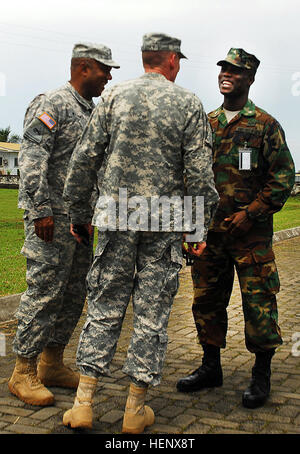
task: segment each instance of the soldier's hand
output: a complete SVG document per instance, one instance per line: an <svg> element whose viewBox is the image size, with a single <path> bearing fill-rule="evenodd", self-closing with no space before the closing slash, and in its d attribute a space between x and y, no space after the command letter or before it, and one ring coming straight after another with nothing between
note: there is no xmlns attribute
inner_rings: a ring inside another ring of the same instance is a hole
<svg viewBox="0 0 300 454"><path fill-rule="evenodd" d="M232 235L235 236L240 236L248 232L248 230L252 227L253 223L254 222L248 219L248 218L245 210L242 210L233 214L229 217L224 219L224 221L229 223L227 232Z"/></svg>
<svg viewBox="0 0 300 454"><path fill-rule="evenodd" d="M190 246L190 250L191 254L196 256L199 257L203 252L206 247L206 242L199 242L195 243L188 243Z"/></svg>
<svg viewBox="0 0 300 454"><path fill-rule="evenodd" d="M35 232L37 236L41 239L46 242L51 242L53 241L54 229L54 220L53 216L49 216L49 217L40 218L34 220Z"/></svg>
<svg viewBox="0 0 300 454"><path fill-rule="evenodd" d="M183 243L183 248L184 250L192 255L199 257L203 252L206 246L206 242L186 242L185 236L184 234Z"/></svg>
<svg viewBox="0 0 300 454"><path fill-rule="evenodd" d="M83 236L82 234L80 235L78 231L78 225L74 226L76 225L72 224L70 226L70 231L73 236L74 236L78 243L82 243L83 242L87 245L89 242L90 237L93 235L93 227L90 222L87 224L82 224L81 223L80 228L83 229Z"/></svg>

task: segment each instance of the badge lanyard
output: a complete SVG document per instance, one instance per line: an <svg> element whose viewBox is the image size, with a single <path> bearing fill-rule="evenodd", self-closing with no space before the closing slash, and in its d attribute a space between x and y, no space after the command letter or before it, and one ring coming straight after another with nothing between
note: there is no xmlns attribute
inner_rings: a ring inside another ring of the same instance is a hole
<svg viewBox="0 0 300 454"><path fill-rule="evenodd" d="M240 148L239 151L239 170L251 170L251 159L252 149L247 147L247 142L244 143L244 148Z"/></svg>

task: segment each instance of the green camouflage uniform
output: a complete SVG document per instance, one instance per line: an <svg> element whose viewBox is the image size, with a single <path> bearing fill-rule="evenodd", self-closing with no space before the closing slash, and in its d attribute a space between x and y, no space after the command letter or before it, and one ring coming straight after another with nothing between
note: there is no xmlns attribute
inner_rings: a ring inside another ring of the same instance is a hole
<svg viewBox="0 0 300 454"><path fill-rule="evenodd" d="M70 232L70 223L67 209L62 196L68 165L71 155L94 108L94 103L83 98L69 82L62 87L37 96L30 104L25 114L23 139L19 159L20 170L19 207L25 210L24 216L25 241L21 253L27 258L27 269L26 278L28 287L21 297L20 305L17 311L18 327L14 341L14 351L19 355L30 358L39 354L47 344L67 344L81 314L86 294L85 278L92 261L92 244L88 247L78 243ZM80 57L93 58L105 64L107 59L110 63L111 52L106 46L80 43L74 46L72 57ZM51 243L43 241L34 232L34 219L54 216L54 237ZM103 53L106 58L102 59Z"/></svg>
<svg viewBox="0 0 300 454"><path fill-rule="evenodd" d="M227 327L227 309L232 289L235 267L240 284L245 322L245 338L247 347L252 353L278 347L282 342L278 320L276 298L279 288L279 279L272 250L273 214L282 208L290 193L294 182L294 164L286 142L283 130L274 118L248 100L246 104L239 114L228 123L222 106L208 115L213 132L213 165L216 187L220 196L219 207L209 230L206 249L200 258L196 260L192 270L194 290L193 313L200 342L225 347ZM235 236L227 232L228 223L223 220L236 212L248 208L250 228L247 233ZM240 66L243 61L245 69L252 69L247 57L237 49L232 49L227 58L227 62ZM239 149L251 149L251 170L239 170Z"/></svg>
<svg viewBox="0 0 300 454"><path fill-rule="evenodd" d="M64 196L70 207L71 220L77 223L86 223L89 215L86 206L98 168L105 162L100 194L118 200L120 188L126 188L128 197L141 197L147 201L153 196L184 196L184 170L186 174L188 195L205 196L204 237L219 199L213 181L212 163L211 130L200 100L193 94L169 81L163 75L152 72L145 74L137 79L119 84L104 92L72 157L64 191ZM88 315L78 346L77 363L83 374L96 376L109 373L109 366L114 354L126 309L131 296L134 310L133 330L124 371L135 380L154 385L160 383L162 366L167 345L167 324L174 296L178 286L178 272L181 268L182 254L181 250L182 232L174 231L171 223L170 231L122 230L118 224L116 231L105 231L100 233L94 261L88 276ZM93 222L99 229L103 229L102 207L100 197L96 206ZM152 43L151 35L143 40Z"/></svg>

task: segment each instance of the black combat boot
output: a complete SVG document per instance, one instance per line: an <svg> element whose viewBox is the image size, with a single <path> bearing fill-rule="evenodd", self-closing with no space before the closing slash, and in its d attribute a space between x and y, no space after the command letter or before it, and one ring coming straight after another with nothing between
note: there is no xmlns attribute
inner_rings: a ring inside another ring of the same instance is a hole
<svg viewBox="0 0 300 454"><path fill-rule="evenodd" d="M222 386L223 382L223 377L220 360L220 348L213 345L207 344L203 344L204 355L202 361L202 365L191 374L179 380L177 384L177 390L183 392L190 392L197 391L201 389L206 388Z"/></svg>
<svg viewBox="0 0 300 454"><path fill-rule="evenodd" d="M270 391L271 364L271 360L275 352L275 349L264 352L259 352L255 354L256 358L255 363L252 369L252 378L249 386L243 394L242 401L244 407L253 409L264 405L269 395Z"/></svg>

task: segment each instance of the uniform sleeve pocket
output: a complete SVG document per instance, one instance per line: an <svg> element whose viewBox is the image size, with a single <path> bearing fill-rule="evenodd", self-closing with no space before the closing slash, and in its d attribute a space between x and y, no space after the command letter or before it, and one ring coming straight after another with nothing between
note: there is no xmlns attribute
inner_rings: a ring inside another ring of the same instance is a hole
<svg viewBox="0 0 300 454"><path fill-rule="evenodd" d="M39 119L35 118L31 123L31 124L27 126L24 132L24 138L28 140L37 144L41 143L45 134L46 131L47 133L47 128Z"/></svg>
<svg viewBox="0 0 300 454"><path fill-rule="evenodd" d="M252 193L252 191L246 188L240 188L242 189L236 188L234 194L234 200L239 204L245 204L247 205L251 203L255 198L255 197Z"/></svg>

